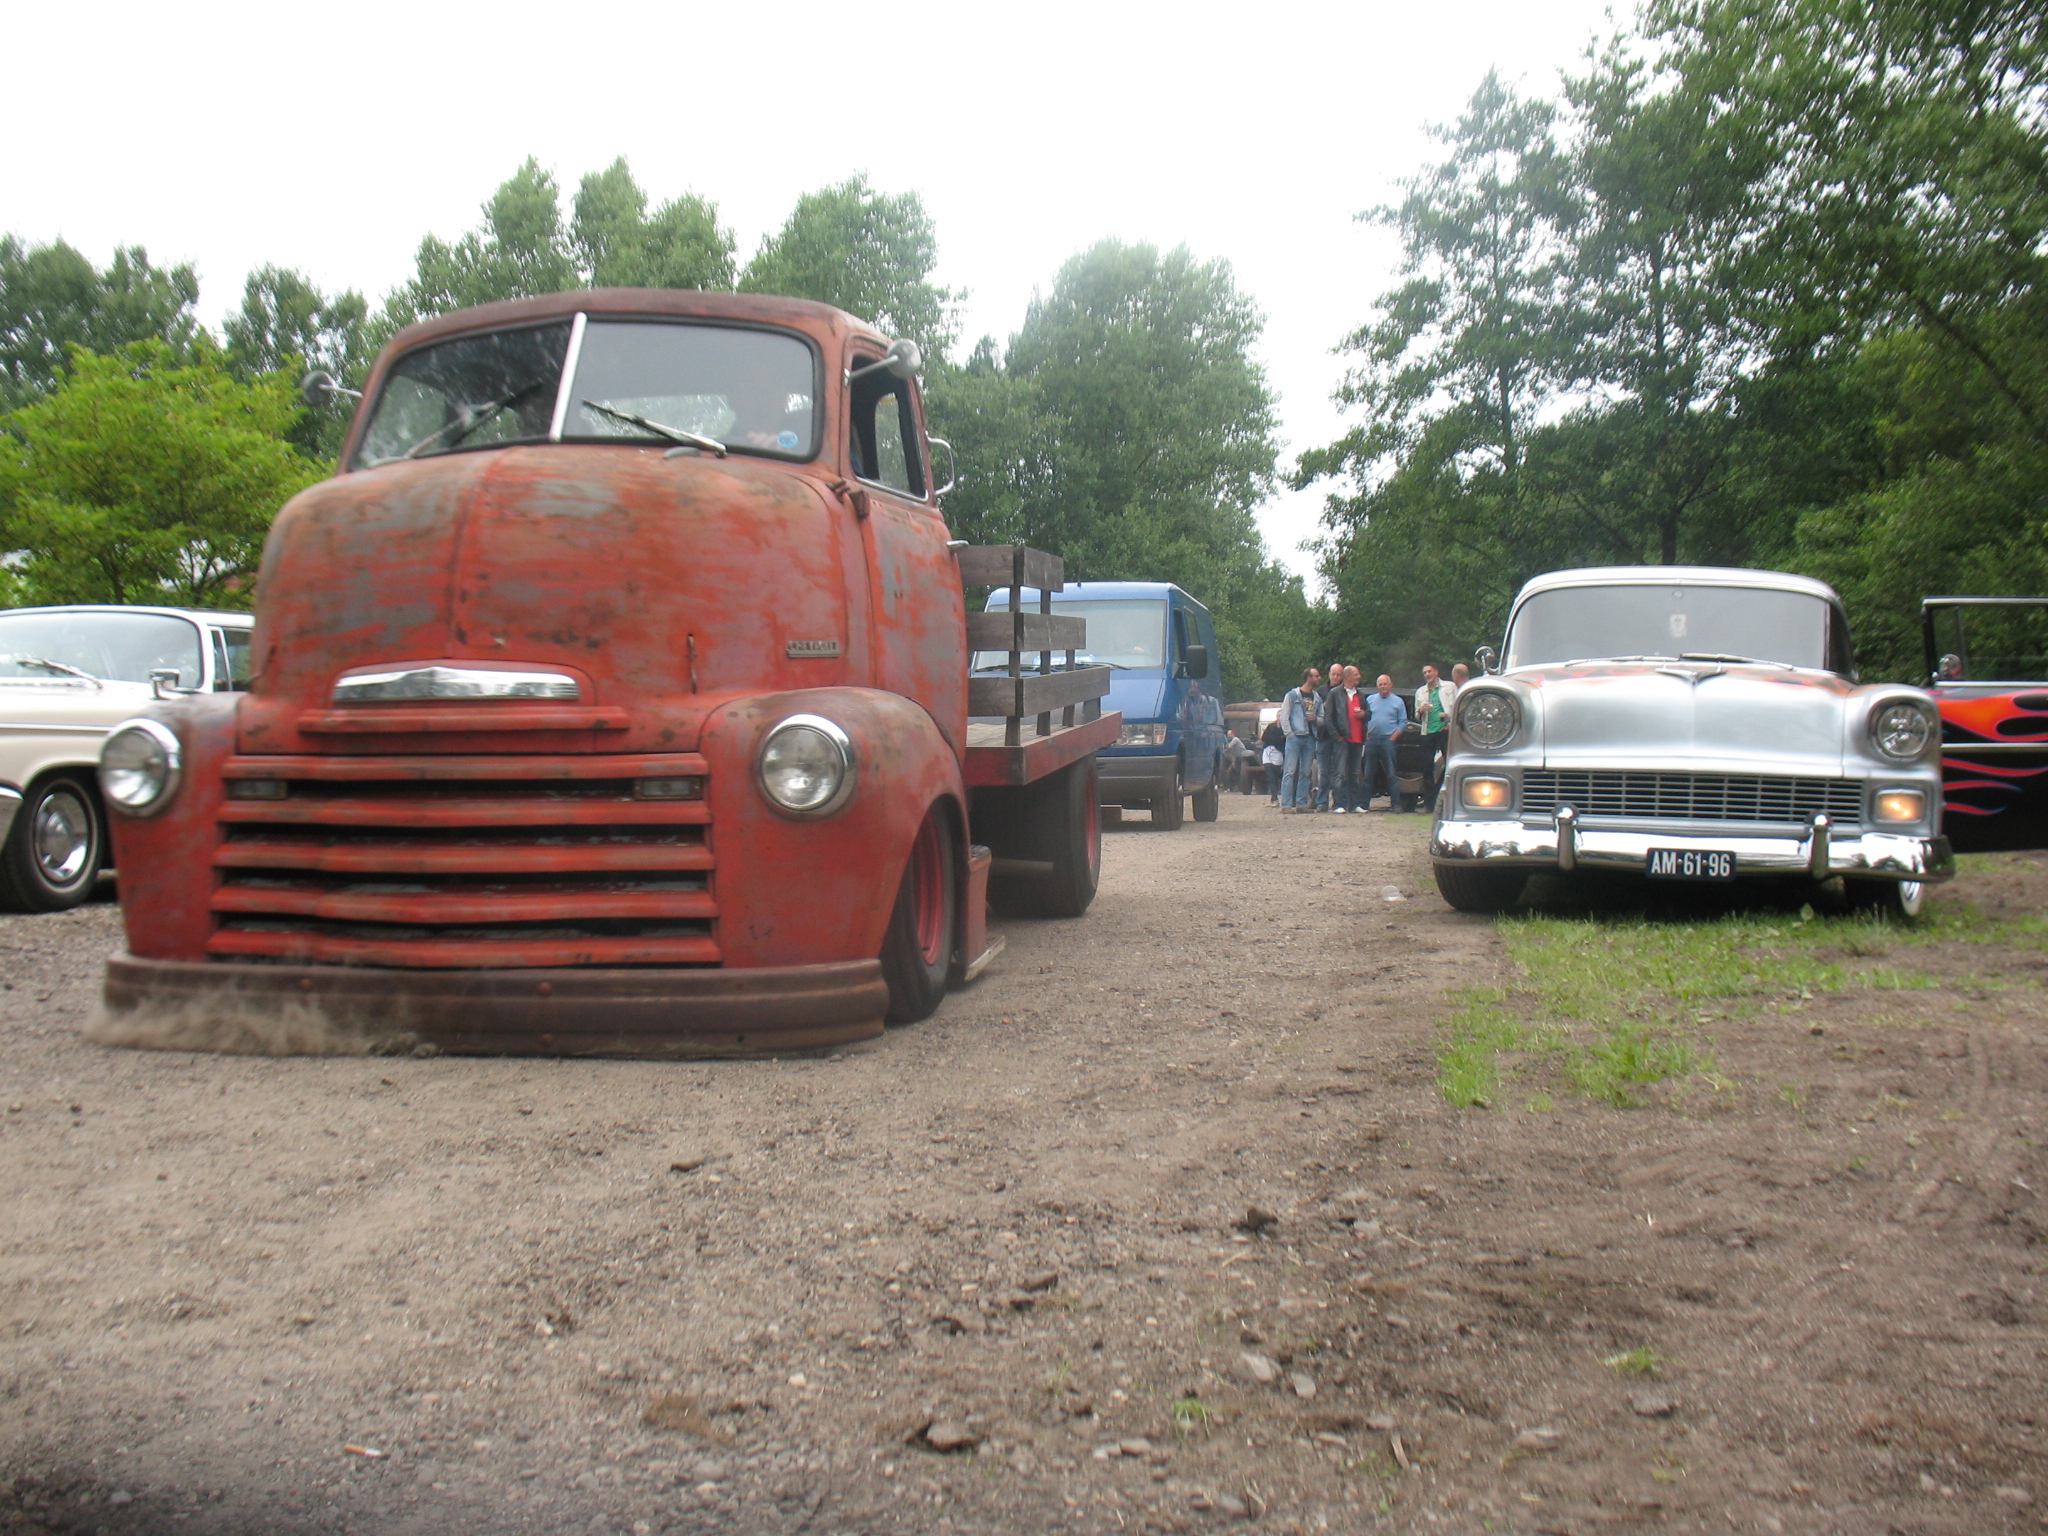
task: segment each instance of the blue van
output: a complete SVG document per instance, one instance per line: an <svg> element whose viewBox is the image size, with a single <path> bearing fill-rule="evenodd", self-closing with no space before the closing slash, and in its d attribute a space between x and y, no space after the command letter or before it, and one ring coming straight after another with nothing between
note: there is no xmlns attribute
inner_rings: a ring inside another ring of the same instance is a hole
<svg viewBox="0 0 2048 1536"><path fill-rule="evenodd" d="M1171 830L1182 824L1184 797L1191 796L1197 821L1216 820L1226 738L1220 694L1220 662L1212 619L1207 609L1175 584L1152 582L1081 582L1066 584L1052 596L1052 612L1086 618L1088 647L1076 656L1077 665L1107 665L1113 669L1111 689L1101 708L1123 712L1123 732L1117 744L1098 752L1098 793L1101 804L1151 810L1154 824ZM973 658L976 672L999 671L1007 665L1006 653L982 651ZM1009 611L1009 588L991 593L988 611ZM1021 600L1028 611L1039 610L1039 592L1025 587Z"/></svg>

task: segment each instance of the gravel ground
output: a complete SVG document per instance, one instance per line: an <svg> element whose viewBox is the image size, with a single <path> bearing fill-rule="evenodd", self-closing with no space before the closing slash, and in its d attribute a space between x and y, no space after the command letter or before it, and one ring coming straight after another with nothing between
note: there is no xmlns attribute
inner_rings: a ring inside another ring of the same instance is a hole
<svg viewBox="0 0 2048 1536"><path fill-rule="evenodd" d="M933 1020L825 1059L692 1065L429 1059L255 1059L107 1050L81 1038L118 911L0 919L0 1532L971 1532L1277 1530L1989 1532L2039 1527L2048 1309L2036 1255L2044 954L2038 936L1929 948L1945 985L1876 1006L1854 990L1716 1026L1712 1080L1630 1111L1562 1097L1550 1112L1449 1108L1434 1086L1446 992L1510 975L1494 924L1449 912L1427 884L1424 817L1285 818L1231 796L1220 822L1159 835L1138 819L1106 836L1103 893L1084 920L1007 926L1007 955ZM2048 894L2044 860L1986 860L1940 899L2037 912ZM1653 1347L1659 1374L1633 1378L1606 1362Z"/></svg>

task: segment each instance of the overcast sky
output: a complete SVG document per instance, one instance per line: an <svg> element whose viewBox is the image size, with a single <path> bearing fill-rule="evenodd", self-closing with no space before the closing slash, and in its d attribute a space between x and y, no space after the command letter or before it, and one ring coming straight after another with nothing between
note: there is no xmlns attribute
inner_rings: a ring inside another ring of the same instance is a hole
<svg viewBox="0 0 2048 1536"><path fill-rule="evenodd" d="M1330 396L1344 366L1331 350L1395 276L1396 246L1353 216L1385 200L1436 151L1424 127L1453 119L1490 67L1530 94L1547 94L1612 22L1609 0L1455 0L1337 5L935 4L414 4L236 5L197 0L184 5L9 6L3 29L14 67L4 108L17 149L0 162L0 227L36 243L62 236L102 263L117 243L142 243L158 263L194 262L209 324L236 305L247 270L266 261L301 270L325 290L358 287L375 300L408 275L422 233L452 237L477 224L481 201L531 153L572 193L577 178L623 154L655 202L687 189L714 200L745 258L805 191L865 170L878 189L919 191L938 224L941 283L966 290L964 336L1009 335L1067 258L1104 236L1226 257L1268 318L1262 357L1278 394L1286 457L1341 430ZM1314 493L1278 496L1261 519L1272 552L1306 574L1321 504Z"/></svg>

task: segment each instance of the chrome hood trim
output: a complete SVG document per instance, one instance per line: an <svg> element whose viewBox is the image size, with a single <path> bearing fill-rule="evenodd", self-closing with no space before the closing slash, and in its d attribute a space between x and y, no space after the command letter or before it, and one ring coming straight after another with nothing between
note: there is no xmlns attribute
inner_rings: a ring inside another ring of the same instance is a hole
<svg viewBox="0 0 2048 1536"><path fill-rule="evenodd" d="M554 701L579 701L582 695L579 681L566 673L544 670L502 670L458 668L437 665L406 670L367 670L345 673L334 685L331 696L336 705L397 701L463 699L536 699Z"/></svg>

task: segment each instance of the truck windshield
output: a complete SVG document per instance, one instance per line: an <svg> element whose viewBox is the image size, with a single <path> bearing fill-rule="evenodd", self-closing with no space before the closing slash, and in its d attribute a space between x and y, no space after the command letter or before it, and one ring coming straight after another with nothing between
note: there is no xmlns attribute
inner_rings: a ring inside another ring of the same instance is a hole
<svg viewBox="0 0 2048 1536"><path fill-rule="evenodd" d="M1580 660L1700 657L1753 660L1814 669L1827 668L1830 607L1822 598L1803 592L1716 585L1592 585L1555 589L1532 596L1515 614L1507 643L1505 665L1510 668Z"/></svg>
<svg viewBox="0 0 2048 1536"><path fill-rule="evenodd" d="M60 679L75 675L66 667L98 679L149 683L151 670L176 668L180 687L199 687L202 675L200 631L189 621L163 614L78 611L0 613L0 679Z"/></svg>
<svg viewBox="0 0 2048 1536"><path fill-rule="evenodd" d="M1122 599L1064 603L1055 599L1051 610L1056 614L1081 616L1087 620L1087 647L1077 654L1077 661L1134 670L1159 670L1165 666L1167 605L1164 599ZM1008 652L983 651L976 653L975 669L1007 667ZM1010 612L1008 602L991 603L990 612Z"/></svg>
<svg viewBox="0 0 2048 1536"><path fill-rule="evenodd" d="M803 460L816 452L816 372L811 347L789 332L677 322L591 319L588 323L565 391L562 374L569 361L571 322L454 338L409 352L392 366L380 391L352 467L367 468L412 457L544 441L667 443L665 436L620 419L621 414L710 439L732 451ZM616 416L592 409L585 402L609 408Z"/></svg>

